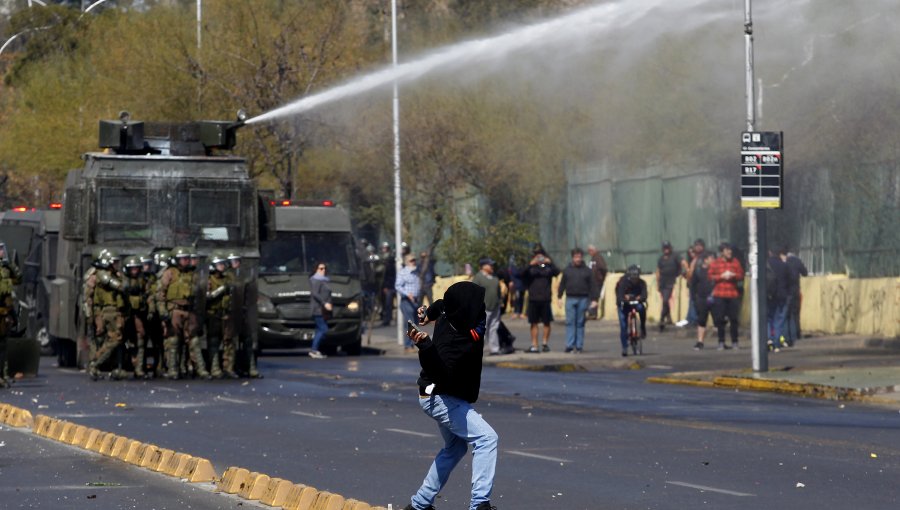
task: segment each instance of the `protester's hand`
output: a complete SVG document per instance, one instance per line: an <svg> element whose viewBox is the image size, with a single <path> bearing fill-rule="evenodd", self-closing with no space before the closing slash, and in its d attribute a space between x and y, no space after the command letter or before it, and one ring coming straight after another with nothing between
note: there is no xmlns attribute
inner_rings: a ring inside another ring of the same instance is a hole
<svg viewBox="0 0 900 510"><path fill-rule="evenodd" d="M721 276L723 279L728 280L732 279L734 277L734 273L729 270L727 270L723 272Z"/></svg>
<svg viewBox="0 0 900 510"><path fill-rule="evenodd" d="M414 341L415 344L418 344L424 341L428 338L428 334L422 331L416 331L414 330L409 332L407 336Z"/></svg>
<svg viewBox="0 0 900 510"><path fill-rule="evenodd" d="M431 322L427 316L427 308L423 305L417 309L417 313L418 321L419 325L426 325Z"/></svg>
<svg viewBox="0 0 900 510"><path fill-rule="evenodd" d="M330 312L331 311L333 310L333 306L332 303L324 303L323 307L324 307L325 310Z"/></svg>
<svg viewBox="0 0 900 510"><path fill-rule="evenodd" d="M594 300L590 302L590 308L595 309L593 308L598 308L598 301L596 300Z"/></svg>

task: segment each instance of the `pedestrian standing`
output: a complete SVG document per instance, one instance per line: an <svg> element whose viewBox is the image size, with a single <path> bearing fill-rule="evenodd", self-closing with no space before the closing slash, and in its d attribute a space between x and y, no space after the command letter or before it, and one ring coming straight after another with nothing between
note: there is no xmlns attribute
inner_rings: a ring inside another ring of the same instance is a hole
<svg viewBox="0 0 900 510"><path fill-rule="evenodd" d="M5 243L0 240L0 388L10 387L7 376L7 337L13 325L14 288L21 282L21 273L18 268L7 256Z"/></svg>
<svg viewBox="0 0 900 510"><path fill-rule="evenodd" d="M767 262L766 280L767 300L767 311L768 349L779 353L781 348L787 346L785 335L787 312L787 304L789 273L788 267L779 254L776 254L770 250Z"/></svg>
<svg viewBox="0 0 900 510"><path fill-rule="evenodd" d="M584 255L582 250L577 247L571 251L572 262L563 270L557 292L557 296L560 300L565 292L566 298L565 304L566 322L566 343L565 352L583 353L586 313L588 309L597 307L599 296L599 290L595 276L591 269L584 262Z"/></svg>
<svg viewBox="0 0 900 510"><path fill-rule="evenodd" d="M486 330L485 335L490 355L496 355L500 354L500 346L498 332L501 311L500 288L500 282L498 277L494 275L494 261L487 257L483 257L478 262L480 269L474 276L472 282L485 289L484 299L486 318Z"/></svg>
<svg viewBox="0 0 900 510"><path fill-rule="evenodd" d="M539 243L533 250L533 256L527 268L523 271L528 293L528 300L527 313L530 326L531 340L532 345L526 352L532 353L549 352L549 340L551 332L551 324L553 320L551 304L552 296L552 278L559 274L559 270ZM538 324L543 324L543 342L541 348L538 347Z"/></svg>
<svg viewBox="0 0 900 510"><path fill-rule="evenodd" d="M436 260L434 254L423 250L420 254L419 266L421 285L421 291L419 301L422 305L425 303L426 298L430 306L433 302L433 288L436 281L436 274L435 270Z"/></svg>
<svg viewBox="0 0 900 510"><path fill-rule="evenodd" d="M687 260L683 261L685 280L689 289L689 295L694 296L693 290L690 289L693 279L693 273L702 263L702 259L707 253L704 240L698 237L687 252ZM688 309L685 318L677 323L676 326L683 327L697 322L697 315L695 305L695 301L692 297L688 303Z"/></svg>
<svg viewBox="0 0 900 510"><path fill-rule="evenodd" d="M396 276L397 274L395 258L388 242L383 242L381 246L381 258L384 270L381 288L382 311L381 322L381 326L389 326L391 322L394 312L394 303Z"/></svg>
<svg viewBox="0 0 900 510"><path fill-rule="evenodd" d="M671 310L674 304L675 297L674 290L677 279L682 273L682 263L680 257L673 253L673 249L669 240L662 243L662 254L658 260L655 274L658 288L662 304L659 322L659 331L663 331L666 324L672 325Z"/></svg>
<svg viewBox="0 0 900 510"><path fill-rule="evenodd" d="M310 278L312 313L315 324L315 332L309 356L315 359L322 359L327 356L321 352L320 346L323 339L328 330L328 326L327 321L333 309L331 298L332 292L329 286L329 279L327 275L327 265L324 263L317 263L315 272Z"/></svg>
<svg viewBox="0 0 900 510"><path fill-rule="evenodd" d="M707 324L713 304L713 293L714 282L710 281L708 270L714 258L714 254L706 252L696 255L691 271L690 290L691 301L696 315L695 322L697 326L697 341L694 346L694 350L703 350Z"/></svg>
<svg viewBox="0 0 900 510"><path fill-rule="evenodd" d="M738 286L738 282L743 282L744 272L740 263L734 256L732 247L728 242L724 242L719 245L720 257L712 261L708 273L710 279L714 284L713 295L714 299L713 308L713 316L718 334L718 350L738 348L739 317L741 305L741 294ZM725 327L727 323L730 327L731 348L725 345Z"/></svg>
<svg viewBox="0 0 900 510"><path fill-rule="evenodd" d="M433 503L446 484L453 469L465 455L470 444L473 449L470 510L490 510L497 456L498 434L472 406L477 400L480 391L485 326L484 289L472 282L464 281L452 285L442 298L427 308L422 307L419 311L423 318L420 324L425 325L435 321L433 338L423 332L412 331L409 335L418 348L421 371L418 383L419 403L425 414L436 421L443 441L443 447L436 456L421 486L404 510L434 510Z"/></svg>
<svg viewBox="0 0 900 510"><path fill-rule="evenodd" d="M414 255L408 254L404 257L405 265L397 274L395 281L395 290L398 296L400 309L405 320L414 322L417 320L416 315L416 311L419 305L418 301L420 292L418 271L417 266L417 260ZM404 340L407 352L415 352L412 340L408 338Z"/></svg>
<svg viewBox="0 0 900 510"><path fill-rule="evenodd" d="M800 323L800 315L802 296L800 286L800 278L808 276L808 271L801 259L784 247L781 251L783 252L782 259L787 265L788 269L788 278L787 301L786 308L787 312L786 331L786 339L789 346L793 346L795 341L801 338Z"/></svg>
<svg viewBox="0 0 900 510"><path fill-rule="evenodd" d="M605 279L608 273L608 267L604 258L597 248L593 245L588 245L588 254L590 258L589 264L598 288L598 300L602 295ZM590 309L589 314L590 318L596 319L600 310L599 306Z"/></svg>

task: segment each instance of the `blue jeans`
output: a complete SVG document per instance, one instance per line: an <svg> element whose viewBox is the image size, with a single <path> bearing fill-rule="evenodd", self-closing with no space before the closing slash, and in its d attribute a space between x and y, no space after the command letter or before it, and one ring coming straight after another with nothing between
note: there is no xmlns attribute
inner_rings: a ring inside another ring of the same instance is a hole
<svg viewBox="0 0 900 510"><path fill-rule="evenodd" d="M320 344L325 335L328 330L328 326L327 323L322 315L315 315L313 316L315 323L315 334L312 343L312 350L319 351Z"/></svg>
<svg viewBox="0 0 900 510"><path fill-rule="evenodd" d="M489 424L464 400L446 395L432 395L428 397L419 397L419 403L425 413L436 421L444 441L444 446L436 456L421 486L411 500L414 509L423 509L429 507L446 484L453 469L466 453L468 444L473 445L472 476L472 496L470 509L474 510L480 503L490 501L497 457L498 436Z"/></svg>
<svg viewBox="0 0 900 510"><path fill-rule="evenodd" d="M567 296L565 305L566 323L566 350L574 349L583 350L586 318L585 315L589 305L589 299L586 297L571 297Z"/></svg>
<svg viewBox="0 0 900 510"><path fill-rule="evenodd" d="M768 321L769 339L773 340L777 346L781 337L786 336L786 324L787 312L786 303L769 303L767 307Z"/></svg>
<svg viewBox="0 0 900 510"><path fill-rule="evenodd" d="M400 308L403 316L406 321L411 321L416 325L418 322L417 311L418 305L404 296L400 296ZM414 342L406 336L404 335L405 348L410 348L414 347ZM404 331L406 330L406 326L404 323Z"/></svg>

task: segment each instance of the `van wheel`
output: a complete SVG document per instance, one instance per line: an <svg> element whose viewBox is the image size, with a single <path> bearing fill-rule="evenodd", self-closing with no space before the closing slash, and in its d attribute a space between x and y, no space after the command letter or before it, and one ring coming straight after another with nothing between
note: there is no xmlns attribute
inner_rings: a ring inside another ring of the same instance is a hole
<svg viewBox="0 0 900 510"><path fill-rule="evenodd" d="M352 356L357 356L361 355L362 345L362 339L358 338L355 342L346 345L341 348L347 355Z"/></svg>

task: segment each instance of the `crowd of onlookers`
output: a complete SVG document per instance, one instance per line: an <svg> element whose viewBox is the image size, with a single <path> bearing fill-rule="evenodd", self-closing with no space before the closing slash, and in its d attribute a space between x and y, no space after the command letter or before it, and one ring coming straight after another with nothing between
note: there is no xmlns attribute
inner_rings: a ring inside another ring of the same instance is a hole
<svg viewBox="0 0 900 510"><path fill-rule="evenodd" d="M530 344L524 352L537 353L549 351L554 299L564 300L566 332L565 352L583 353L586 319L596 318L600 312L599 304L609 268L596 246L589 245L586 251L575 247L567 264L557 264L540 244L536 244L526 265L517 265L512 256L505 266L487 257L480 258L476 268L467 271L473 282L485 288L486 344L490 355L511 353L514 338L502 321L503 314L509 312L514 318L527 319L530 327ZM658 324L660 333L668 327L696 327L695 351L704 349L710 319L716 330L719 350L739 348L739 330L746 269L745 262L729 242L720 243L716 252L709 250L703 239L697 239L683 255L675 252L671 242L664 242L653 273L661 305ZM380 287L367 289L371 299L380 302L382 325L390 325L395 298L405 319L416 322L416 309L421 303L432 302L435 279L435 261L426 251L416 256L404 242L401 246L403 269L396 271L393 263L394 255L388 243L382 243L379 254L371 244L366 247L367 265L377 276ZM769 254L766 264L767 315L768 321L767 342L773 352L792 345L799 338L800 276L807 276L807 269L797 256L783 248ZM647 286L639 266L631 264L614 286L621 330L622 356L626 355L625 323L628 312L634 307L641 317L641 334L646 335ZM674 319L679 279L689 288L688 310L680 321ZM553 281L557 276L560 280L554 289ZM414 352L411 342L406 348Z"/></svg>

